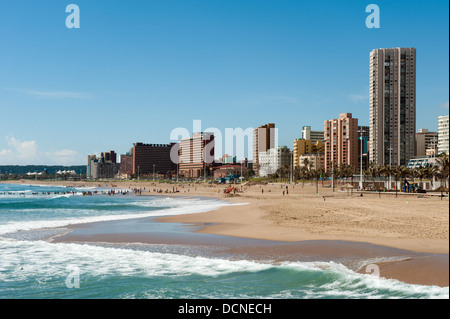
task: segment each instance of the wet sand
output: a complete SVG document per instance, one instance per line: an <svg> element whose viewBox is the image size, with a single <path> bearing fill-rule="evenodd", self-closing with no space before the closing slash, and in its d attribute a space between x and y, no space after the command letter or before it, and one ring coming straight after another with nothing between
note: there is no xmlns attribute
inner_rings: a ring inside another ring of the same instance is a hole
<svg viewBox="0 0 450 319"><path fill-rule="evenodd" d="M332 262L340 263L353 270L360 273L372 273L370 265L376 265L379 269L379 276L388 279L394 279L413 284L442 286L447 288L449 284L448 266L449 268L448 255L421 253L364 243L330 240L320 240L293 242L277 241L210 234L201 231L209 224L187 224L162 222L157 218L144 218L116 221L109 221L75 225L64 228L64 235L52 237L50 241L54 243L75 243L108 245L120 247L143 249L160 252L180 253L196 256L203 256L216 258L239 259L276 263L285 262Z"/></svg>

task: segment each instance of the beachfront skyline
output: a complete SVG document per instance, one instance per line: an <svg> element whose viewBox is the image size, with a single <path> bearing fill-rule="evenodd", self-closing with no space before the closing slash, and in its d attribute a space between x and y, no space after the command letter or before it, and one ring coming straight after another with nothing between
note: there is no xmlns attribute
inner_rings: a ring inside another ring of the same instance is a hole
<svg viewBox="0 0 450 319"><path fill-rule="evenodd" d="M201 120L204 128L215 127L220 129L256 127L273 121L279 129L279 144L291 146L293 139L301 137L301 126L311 126L313 130L323 130L323 121L334 118L341 113L352 113L361 125L369 125L369 55L374 48L415 47L417 51L417 127L437 131L438 116L448 114L448 2L377 1L381 14L381 29L368 29L365 24L367 2L330 3L322 4L299 1L286 1L281 5L275 1L229 1L225 3L200 1L130 2L124 3L74 1L81 9L81 29L66 29L65 4L28 1L3 3L0 15L0 31L4 49L0 53L0 103L2 112L0 130L0 164L84 164L87 155L114 148L119 154L126 153L135 142L164 144L170 142L170 132L178 126L192 130L192 120Z"/></svg>

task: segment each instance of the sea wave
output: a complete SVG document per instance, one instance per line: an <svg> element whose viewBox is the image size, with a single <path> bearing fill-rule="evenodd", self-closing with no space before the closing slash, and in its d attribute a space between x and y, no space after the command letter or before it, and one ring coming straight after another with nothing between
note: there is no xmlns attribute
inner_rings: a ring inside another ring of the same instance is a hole
<svg viewBox="0 0 450 319"><path fill-rule="evenodd" d="M222 297L253 298L259 297L270 298L437 298L449 299L449 288L445 287L413 285L390 279L386 279L371 275L357 273L338 263L332 262L287 262L278 264L250 261L188 256L118 248L75 244L53 244L45 242L34 242L3 240L0 244L2 255L0 262L0 290L21 280L38 279L43 283L60 282L67 277L69 267L76 267L79 271L83 284L92 287L97 283L102 286L106 295L110 294L104 284L112 279L117 280L151 280L153 286L146 287L139 286L139 291L127 292L127 297L134 298L139 296L158 297L162 298L172 296L176 292L164 289L167 283L178 283L180 291L192 297ZM156 281L164 283L157 287ZM45 289L45 285L40 285L40 289Z"/></svg>

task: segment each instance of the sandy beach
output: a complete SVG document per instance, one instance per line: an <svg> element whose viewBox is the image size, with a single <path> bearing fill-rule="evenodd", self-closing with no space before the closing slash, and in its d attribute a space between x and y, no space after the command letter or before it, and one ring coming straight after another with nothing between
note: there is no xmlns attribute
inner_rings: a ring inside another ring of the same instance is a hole
<svg viewBox="0 0 450 319"><path fill-rule="evenodd" d="M379 264L384 277L398 279L409 283L430 284L448 286L449 214L449 203L447 198L442 199L437 196L418 196L418 194L381 194L364 192L362 196L357 192L344 191L337 186L334 193L331 188L318 186L319 194L316 193L316 186L311 183L288 185L288 194L282 184L243 186L237 186L238 192L230 196L223 193L225 185L179 184L159 184L151 182L135 182L126 181L111 183L116 187L124 189L142 189L142 196L154 195L175 196L191 196L212 197L225 200L237 205L223 207L215 211L195 214L172 216L159 218L158 222L179 223L198 226L194 232L238 238L282 242L286 243L283 251L288 252L293 246L306 242L318 244L314 250L322 249L322 254L332 256L337 250L341 256L360 253L349 245L339 251L335 246L337 242L370 244L386 248L387 256L390 248L414 253L412 258L393 263ZM73 186L81 185L111 187L110 183L62 182L40 182L19 181L18 183L30 184L34 183ZM258 247L259 253L268 251ZM178 193L172 193L172 189L179 189ZM101 241L109 241L105 236ZM246 251L252 250L247 246ZM162 189L162 193L155 192Z"/></svg>

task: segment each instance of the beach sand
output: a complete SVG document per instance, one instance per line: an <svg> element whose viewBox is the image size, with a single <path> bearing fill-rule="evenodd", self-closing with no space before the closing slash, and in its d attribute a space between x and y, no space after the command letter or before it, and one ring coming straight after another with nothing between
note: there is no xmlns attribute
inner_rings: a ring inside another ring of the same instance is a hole
<svg viewBox="0 0 450 319"><path fill-rule="evenodd" d="M319 183L317 195L315 185L311 183L288 185L289 195L283 195L284 187L280 184L243 186L243 192L230 197L222 194L226 186L193 184L187 185L159 184L151 182L135 182L126 181L111 183L120 188L141 188L142 196L151 195L212 197L225 200L237 205L223 207L218 210L204 213L163 217L157 220L162 223L178 223L197 226L190 230L199 234L222 236L236 239L227 249L234 248L240 255L273 257L288 260L293 256L306 255L321 256L325 259L336 260L344 256L385 257L402 255L410 257L392 262L379 262L380 272L383 277L397 279L405 282L431 285L448 286L449 276L449 203L447 198L441 199L436 196L419 196L415 194L402 194L372 193L364 192L362 198L358 192L343 191L337 186L335 192ZM58 240L65 241L136 242L189 244L190 239L185 238L174 241L167 237L152 238L143 234L115 234L107 233L78 237L73 234ZM40 181L36 184L50 184L72 186L81 185L111 187L110 183L62 182L44 182ZM269 253L273 247L271 243L277 243L277 256ZM259 244L249 245L245 244L245 240L260 240ZM167 193L175 187L180 191L174 194ZM354 248L359 244L367 245L362 250ZM154 192L154 189L163 189L163 194ZM35 182L22 181L25 185Z"/></svg>

